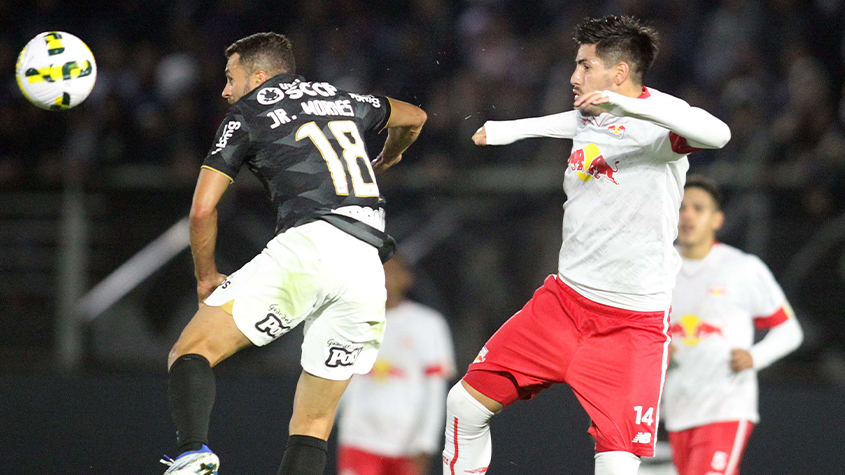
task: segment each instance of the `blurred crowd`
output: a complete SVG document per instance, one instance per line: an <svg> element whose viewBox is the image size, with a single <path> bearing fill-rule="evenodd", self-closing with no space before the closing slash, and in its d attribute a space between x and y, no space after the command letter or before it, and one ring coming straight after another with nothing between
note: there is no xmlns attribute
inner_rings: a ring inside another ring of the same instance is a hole
<svg viewBox="0 0 845 475"><path fill-rule="evenodd" d="M329 81L354 91L388 94L423 106L431 116L415 154L415 163L449 168L475 166L480 162L556 159L556 154L477 153L466 138L486 119L509 118L563 111L571 107L572 27L589 14L626 13L646 19L662 33L661 48L648 83L716 113L730 123L734 137L728 148L692 159L694 169L721 160L742 173L735 180L754 187L772 182L806 188L806 211L825 216L836 208L832 185L845 169L842 125L845 120L845 102L840 103L843 80L843 2L836 0L738 0L675 2L667 0L621 0L602 2L547 0L516 1L488 0L453 2L444 0L376 1L353 0L260 2L255 0L113 2L71 2L39 0L26 8L16 2L0 2L0 70L12 72L17 54L29 38L46 29L66 29L87 41L98 61L99 81L85 106L64 114L47 114L26 105L9 73L0 92L0 182L5 187L37 187L51 184L64 166L99 168L132 163L167 165L178 176L191 182L227 104L218 97L223 86L224 47L242 36L267 29L285 33L293 40L299 72L309 78ZM86 163L61 164L75 159Z"/></svg>
<svg viewBox="0 0 845 475"><path fill-rule="evenodd" d="M227 105L220 95L224 84L225 46L250 33L272 30L291 37L299 73L309 79L327 81L351 91L380 93L421 105L430 115L423 134L407 157L407 167L421 170L422 176L439 177L483 167L532 165L560 173L568 147L541 141L482 151L468 139L484 120L542 115L570 109L574 49L571 38L573 26L589 15L630 14L648 20L661 34L660 52L646 83L702 107L729 123L734 137L725 149L691 155L691 170L709 174L724 185L729 196L766 189L775 216L798 225L782 232L796 236L780 242L784 248L809 237L824 223L845 211L845 94L845 6L841 0L607 0L462 0L295 0L272 2L253 0L155 0L128 2L37 0L28 5L0 1L0 71L5 71L0 89L0 187L4 190L58 190L67 175L79 176L92 189L122 174L155 186L191 187ZM30 38L49 29L69 31L86 41L97 58L98 81L86 103L65 113L43 112L25 102L12 75L17 54ZM559 199L552 217L559 224Z"/></svg>

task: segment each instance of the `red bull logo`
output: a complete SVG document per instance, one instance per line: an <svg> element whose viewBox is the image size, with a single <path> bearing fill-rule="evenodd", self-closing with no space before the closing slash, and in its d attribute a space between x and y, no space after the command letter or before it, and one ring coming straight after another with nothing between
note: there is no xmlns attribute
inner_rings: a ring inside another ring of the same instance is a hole
<svg viewBox="0 0 845 475"><path fill-rule="evenodd" d="M488 349L484 345L474 360L473 363L482 363L486 361L486 356L488 352Z"/></svg>
<svg viewBox="0 0 845 475"><path fill-rule="evenodd" d="M684 345L689 346L693 346L697 345L704 339L717 334L722 336L722 329L709 323L704 322L697 316L688 314L681 317L677 323L673 323L670 328L670 333L673 338L679 338Z"/></svg>
<svg viewBox="0 0 845 475"><path fill-rule="evenodd" d="M708 294L713 296L716 297L721 297L725 295L726 293L726 289L724 286L718 285L714 285L714 286L709 288L707 291Z"/></svg>
<svg viewBox="0 0 845 475"><path fill-rule="evenodd" d="M601 154L599 148L594 144L589 144L582 149L575 150L570 156L568 160L569 168L583 181L588 181L594 178L599 179L604 178L617 185L619 184L614 177L614 173L618 172L618 160L613 165L617 165L616 169L612 168Z"/></svg>
<svg viewBox="0 0 845 475"><path fill-rule="evenodd" d="M621 125L612 125L607 127L607 130L616 137L621 139L622 138L623 138L626 130L626 126L619 124Z"/></svg>
<svg viewBox="0 0 845 475"><path fill-rule="evenodd" d="M383 359L378 358L374 364L370 372L366 374L366 376L373 377L376 381L383 382L389 379L396 378L401 378L406 376L405 371L401 368L395 366Z"/></svg>

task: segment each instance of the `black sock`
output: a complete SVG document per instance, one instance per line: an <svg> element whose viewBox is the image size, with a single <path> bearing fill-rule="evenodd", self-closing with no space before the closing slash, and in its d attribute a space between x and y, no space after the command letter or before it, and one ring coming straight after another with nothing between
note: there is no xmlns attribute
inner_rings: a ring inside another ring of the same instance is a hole
<svg viewBox="0 0 845 475"><path fill-rule="evenodd" d="M198 450L204 444L208 444L208 431L210 415L216 394L215 377L207 358L197 354L188 354L180 357L171 365L168 392L171 414L177 429L177 442L179 454L187 451Z"/></svg>
<svg viewBox="0 0 845 475"><path fill-rule="evenodd" d="M327 452L327 441L315 437L300 435L290 435L279 471L277 475L322 475L326 464Z"/></svg>

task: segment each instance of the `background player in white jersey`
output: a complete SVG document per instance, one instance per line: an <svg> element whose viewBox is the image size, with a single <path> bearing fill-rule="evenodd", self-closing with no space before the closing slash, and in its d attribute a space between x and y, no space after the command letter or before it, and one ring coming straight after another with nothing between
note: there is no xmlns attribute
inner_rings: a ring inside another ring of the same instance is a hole
<svg viewBox="0 0 845 475"><path fill-rule="evenodd" d="M530 137L554 137L574 140L564 179L567 200L564 206L563 239L557 275L549 276L530 301L489 339L461 382L448 394L444 475L486 472L491 456L490 417L517 399L529 399L553 383L568 383L591 418L590 432L596 439L595 474L636 474L642 456L653 456L659 401L668 358L668 310L680 257L673 247L684 180L688 166L687 155L697 148L722 148L730 138L729 127L712 115L681 100L644 86L644 77L657 52L656 32L630 17L609 16L585 21L575 29L576 68L571 78L576 110L539 118L486 123L472 138L479 145L502 145Z"/></svg>
<svg viewBox="0 0 845 475"><path fill-rule="evenodd" d="M780 287L765 264L758 258L715 240L716 231L722 226L721 194L715 182L700 176L689 176L681 206L677 247L683 259L672 301L672 361L666 379L662 411L673 452L673 461L681 475L735 475L752 428L759 421L757 372L797 348L802 340L802 331ZM754 327L769 330L761 341L754 343Z"/></svg>
<svg viewBox="0 0 845 475"><path fill-rule="evenodd" d="M367 373L374 362L384 329L384 272L379 258L386 259L393 241L384 232L384 218L379 192L363 139L365 131L389 130L383 150L374 163L377 172L399 161L404 151L416 140L427 115L416 106L384 97L349 93L324 82L308 82L296 75L292 46L285 36L273 33L259 33L234 42L226 51L226 84L222 95L232 106L221 125L198 178L190 215L191 241L200 307L168 355L170 412L176 425L179 456L169 462L168 474L217 474L219 459L207 446L209 419L215 395L213 366L250 344L265 346L301 323L305 324L301 363L303 368L295 394L288 441L278 474L321 475L326 463L326 442L331 431L337 404L352 375ZM226 278L217 271L214 254L217 234L217 204L242 167L248 167L264 183L277 212L277 233L260 255Z"/></svg>
<svg viewBox="0 0 845 475"><path fill-rule="evenodd" d="M355 377L344 394L339 408L338 433L339 450L337 471L341 475L425 475L441 442L447 383L454 376L455 370L452 340L446 319L434 309L408 299L407 294L413 284L413 274L401 258L395 257L385 264L385 279L387 292L386 311L386 331L377 359L371 371L364 377Z"/></svg>

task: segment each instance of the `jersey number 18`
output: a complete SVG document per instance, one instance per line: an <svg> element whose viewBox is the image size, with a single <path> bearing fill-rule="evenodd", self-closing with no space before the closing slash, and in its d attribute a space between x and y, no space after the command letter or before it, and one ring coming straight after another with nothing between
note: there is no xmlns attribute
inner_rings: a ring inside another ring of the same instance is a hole
<svg viewBox="0 0 845 475"><path fill-rule="evenodd" d="M351 180L354 197L379 197L379 191L374 179L374 174L362 139L355 123L351 121L330 121L327 125L335 139L343 150L342 154L347 166L341 161L328 139L319 126L314 122L310 122L303 125L296 131L296 141L309 138L321 154L327 165L337 195L349 196L349 187L347 179L347 171ZM365 181L363 171L364 167L368 173L369 182Z"/></svg>

